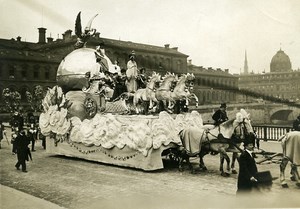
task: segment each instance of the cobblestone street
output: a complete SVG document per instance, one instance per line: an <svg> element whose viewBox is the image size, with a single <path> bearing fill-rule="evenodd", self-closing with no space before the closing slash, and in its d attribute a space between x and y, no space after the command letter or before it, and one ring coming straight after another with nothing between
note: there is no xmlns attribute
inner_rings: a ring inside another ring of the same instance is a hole
<svg viewBox="0 0 300 209"><path fill-rule="evenodd" d="M11 154L11 146L2 140L2 148L0 152L1 169L0 167L1 180L0 183L4 185L46 200L66 208L171 208L195 208L204 206L209 207L215 206L222 207L241 206L240 204L245 205L235 195L236 189L237 175L231 175L229 178L221 177L218 171L219 161L219 156L206 155L205 161L209 171L192 174L187 170L181 172L173 165L166 161L165 169L152 172L146 172L139 170L108 165L78 159L52 155L43 150L40 141L36 145L37 151L32 153L33 157L33 161L27 162L28 169L28 173L23 173L15 169L16 156ZM279 179L275 180L271 191L261 194L255 202L251 199L251 206L264 207L300 207L300 202L295 200L299 197L300 191L293 182L289 181L289 166L286 175L290 188L288 189L282 189L280 185ZM259 171L270 170L273 177L279 177L279 164L273 163L265 163L258 166ZM267 146L270 147L272 142L262 142L262 148L266 150ZM197 166L197 159L193 159L194 166ZM273 149L278 149L278 144L273 145ZM261 159L260 155L257 159Z"/></svg>

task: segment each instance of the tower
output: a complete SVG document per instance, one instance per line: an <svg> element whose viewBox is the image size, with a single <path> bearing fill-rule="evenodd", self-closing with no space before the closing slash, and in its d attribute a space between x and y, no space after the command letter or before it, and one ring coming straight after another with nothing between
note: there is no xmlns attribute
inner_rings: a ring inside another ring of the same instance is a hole
<svg viewBox="0 0 300 209"><path fill-rule="evenodd" d="M244 67L244 74L248 74L248 66L247 57L247 53L245 49L245 54Z"/></svg>

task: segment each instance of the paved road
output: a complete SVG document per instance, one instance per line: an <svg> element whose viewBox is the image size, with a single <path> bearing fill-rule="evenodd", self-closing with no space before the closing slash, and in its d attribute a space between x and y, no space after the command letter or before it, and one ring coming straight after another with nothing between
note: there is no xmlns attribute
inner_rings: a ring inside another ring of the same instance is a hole
<svg viewBox="0 0 300 209"><path fill-rule="evenodd" d="M108 165L72 158L64 157L48 154L41 146L40 142L37 143L37 151L33 153L33 161L27 163L29 173L23 173L15 169L16 156L11 154L11 147L6 144L2 141L2 148L0 151L0 184L48 201L62 207L75 209L84 208L187 208L210 207L241 207L247 205L255 207L300 207L300 203L298 199L300 191L291 181L287 181L290 185L290 189L282 189L278 179L274 181L273 187L270 191L246 198L237 198L235 194L236 190L237 175L232 175L227 178L221 177L218 171L219 160L218 156L206 155L205 160L209 171L204 173L200 172L192 174L187 170L181 172L173 165L166 161L165 169L152 172L146 172L139 170ZM274 178L279 176L279 165L274 163L265 163L258 166L259 171L270 170ZM262 149L273 151L280 150L279 144L273 143L266 143L262 142ZM197 166L197 160L193 159L194 166ZM3 209L6 205L1 205Z"/></svg>

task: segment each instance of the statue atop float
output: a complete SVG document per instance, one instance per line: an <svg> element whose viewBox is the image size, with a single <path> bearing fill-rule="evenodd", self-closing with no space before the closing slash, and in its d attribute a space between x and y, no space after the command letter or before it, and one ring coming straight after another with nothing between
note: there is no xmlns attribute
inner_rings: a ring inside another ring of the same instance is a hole
<svg viewBox="0 0 300 209"><path fill-rule="evenodd" d="M81 48L86 46L86 43L90 37L94 36L96 32L96 29L92 29L91 26L92 23L95 18L98 14L94 15L90 20L84 30L85 31L82 31L81 20L81 12L79 12L76 19L75 26L75 34L78 36L77 41L74 46L75 48L76 49Z"/></svg>

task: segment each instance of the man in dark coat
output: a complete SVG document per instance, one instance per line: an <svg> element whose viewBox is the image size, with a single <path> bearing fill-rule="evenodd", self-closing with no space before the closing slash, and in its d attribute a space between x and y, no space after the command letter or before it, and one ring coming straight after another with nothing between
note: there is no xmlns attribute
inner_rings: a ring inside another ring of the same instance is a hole
<svg viewBox="0 0 300 209"><path fill-rule="evenodd" d="M253 150L254 148L253 141L248 139L244 141L244 148L245 146L244 152L240 155L239 162L239 172L237 184L237 194L240 194L246 192L250 192L255 185L255 182L257 182L257 180L254 176L256 175L258 171L257 168L256 163L252 155Z"/></svg>
<svg viewBox="0 0 300 209"><path fill-rule="evenodd" d="M217 126L224 122L228 120L227 114L226 111L227 106L226 103L222 103L220 106L220 108L213 114L212 118L215 122L214 124Z"/></svg>
<svg viewBox="0 0 300 209"><path fill-rule="evenodd" d="M12 130L13 135L12 133L12 135L11 142L13 146L12 149L12 154L16 154L16 152L15 137L13 136L18 135L19 131L23 129L24 123L23 117L22 117L18 111L15 111L14 115L11 118L10 123Z"/></svg>
<svg viewBox="0 0 300 209"><path fill-rule="evenodd" d="M36 125L34 121L30 120L29 122L28 137L31 142L32 147L31 150L33 153L35 150L35 142L37 139L37 132Z"/></svg>
<svg viewBox="0 0 300 209"><path fill-rule="evenodd" d="M15 140L17 152L17 158L18 160L15 166L18 170L20 169L20 165L22 166L22 170L23 172L27 172L26 167L26 160L28 160L28 150L30 151L28 147L28 146L30 142L26 135L24 130L22 130L18 135Z"/></svg>
<svg viewBox="0 0 300 209"><path fill-rule="evenodd" d="M293 130L296 131L300 131L300 114L293 123Z"/></svg>

